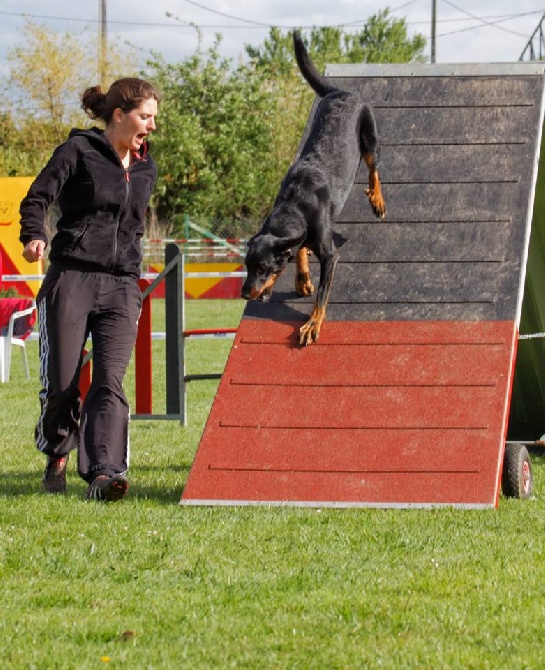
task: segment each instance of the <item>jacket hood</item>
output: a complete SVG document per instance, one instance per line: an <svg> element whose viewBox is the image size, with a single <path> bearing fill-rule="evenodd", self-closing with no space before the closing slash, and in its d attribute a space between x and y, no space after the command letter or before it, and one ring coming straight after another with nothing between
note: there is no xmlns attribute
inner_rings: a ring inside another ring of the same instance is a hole
<svg viewBox="0 0 545 670"><path fill-rule="evenodd" d="M104 146L110 151L116 152L111 144L104 134L104 130L95 126L88 129L83 129L73 128L69 134L69 139L76 137L86 137L96 148L104 150ZM142 158L149 153L150 146L149 142L144 141L138 152L138 158Z"/></svg>

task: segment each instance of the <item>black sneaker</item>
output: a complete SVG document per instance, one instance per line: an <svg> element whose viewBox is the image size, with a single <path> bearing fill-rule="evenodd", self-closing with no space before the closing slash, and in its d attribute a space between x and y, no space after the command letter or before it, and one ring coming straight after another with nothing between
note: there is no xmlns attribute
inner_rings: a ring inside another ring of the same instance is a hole
<svg viewBox="0 0 545 670"><path fill-rule="evenodd" d="M58 457L54 456L48 456L45 470L43 475L42 482L43 488L46 493L55 494L65 493L66 489L66 472L68 460L68 455Z"/></svg>
<svg viewBox="0 0 545 670"><path fill-rule="evenodd" d="M107 475L99 475L90 485L85 496L89 500L93 500L109 502L119 501L126 496L129 488L129 481L124 475L118 474L111 477Z"/></svg>

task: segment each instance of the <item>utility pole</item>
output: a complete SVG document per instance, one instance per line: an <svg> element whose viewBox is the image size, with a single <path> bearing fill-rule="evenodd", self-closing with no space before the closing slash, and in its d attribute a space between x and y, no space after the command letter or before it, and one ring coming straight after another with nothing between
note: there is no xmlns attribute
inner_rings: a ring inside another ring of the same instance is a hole
<svg viewBox="0 0 545 670"><path fill-rule="evenodd" d="M99 28L100 32L99 47L99 73L100 83L103 88L106 86L107 68L107 0L99 0Z"/></svg>
<svg viewBox="0 0 545 670"><path fill-rule="evenodd" d="M437 0L432 0L432 6L431 29L431 63L436 63L436 10Z"/></svg>

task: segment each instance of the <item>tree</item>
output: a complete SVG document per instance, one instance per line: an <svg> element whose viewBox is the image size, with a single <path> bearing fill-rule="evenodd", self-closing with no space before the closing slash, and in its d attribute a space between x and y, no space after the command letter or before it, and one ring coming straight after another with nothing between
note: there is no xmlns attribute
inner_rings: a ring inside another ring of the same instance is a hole
<svg viewBox="0 0 545 670"><path fill-rule="evenodd" d="M423 52L426 44L426 38L420 33L415 34L412 38L408 38L406 20L391 17L388 8L371 17L361 32L353 35L347 35L346 44L349 62L386 63L424 62Z"/></svg>
<svg viewBox="0 0 545 670"><path fill-rule="evenodd" d="M55 144L65 139L67 131L72 125L81 125L87 119L79 107L78 100L84 89L97 83L98 46L96 38L87 34L55 33L43 26L27 21L23 28L23 46L14 48L8 55L11 73L10 97L18 101L19 115L23 120L30 117L43 121L51 127ZM108 54L108 72L115 72L123 62L123 75L135 74L136 69L135 58L122 52L116 47L110 47Z"/></svg>
<svg viewBox="0 0 545 670"><path fill-rule="evenodd" d="M55 135L52 128L49 124L28 117L22 120L18 118L17 123L14 116L6 112L0 114L0 176L32 176L37 174L44 165L48 158L55 143Z"/></svg>
<svg viewBox="0 0 545 670"><path fill-rule="evenodd" d="M155 201L160 219L168 217L174 229L180 231L184 214L215 220L215 233L233 237L233 221L238 221L239 234L243 223L262 215L263 209L271 200L275 186L276 168L269 159L270 149L274 142L271 133L275 109L270 106L270 96L262 76L243 64L233 70L231 60L219 58L220 37L205 54L197 52L178 64L168 64L157 53L148 64L150 78L154 80L162 95L157 131L154 137L153 153L160 167L160 175L156 191ZM228 221L228 228L221 228L223 221Z"/></svg>
<svg viewBox="0 0 545 670"><path fill-rule="evenodd" d="M392 17L388 8L370 17L361 31L353 33L345 33L339 28L334 27L314 28L310 31L310 37L305 39L307 49L318 70L323 70L327 63L389 63L424 62L423 52L427 39L419 32L410 39L405 19ZM276 28L272 28L262 46L245 45L246 53L258 69L265 71L272 75L287 75L294 66L294 59L291 32L284 35Z"/></svg>

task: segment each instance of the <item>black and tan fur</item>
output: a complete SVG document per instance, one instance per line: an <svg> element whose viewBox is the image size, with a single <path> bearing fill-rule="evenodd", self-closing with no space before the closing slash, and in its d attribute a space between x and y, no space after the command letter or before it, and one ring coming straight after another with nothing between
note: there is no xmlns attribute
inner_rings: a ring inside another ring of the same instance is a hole
<svg viewBox="0 0 545 670"><path fill-rule="evenodd" d="M312 250L320 263L320 277L313 310L309 319L299 330L299 344L305 345L317 340L325 314L337 259L332 238L332 227L343 208L353 185L362 158L369 171L369 183L365 192L376 216L383 219L386 212L378 171L379 140L374 114L361 93L340 90L317 72L297 31L293 36L296 59L302 74L321 99L317 107L310 133L299 155L284 177L272 211L265 221L261 230L249 241L245 261L247 276L242 289L242 298L267 300L277 278L289 262L297 259L296 290L299 295L311 295L314 291L308 265L308 252Z"/></svg>

